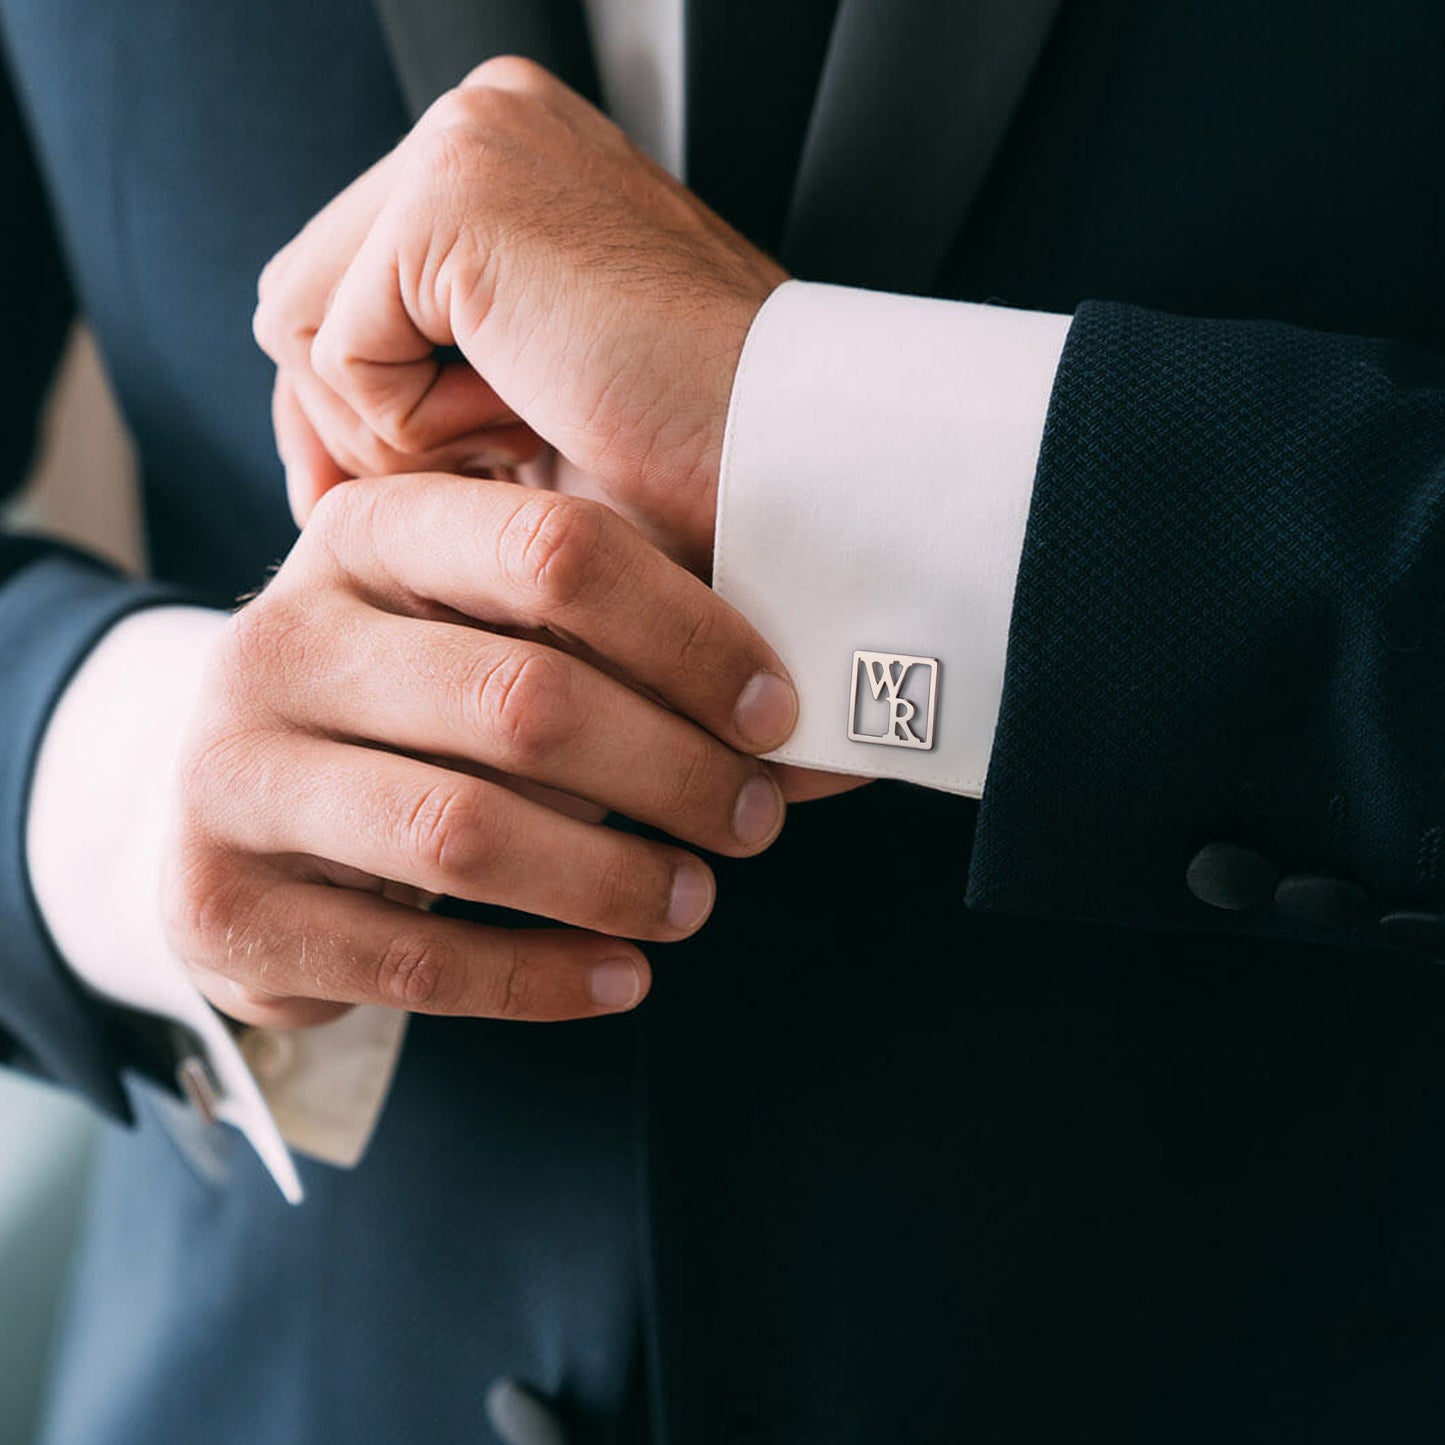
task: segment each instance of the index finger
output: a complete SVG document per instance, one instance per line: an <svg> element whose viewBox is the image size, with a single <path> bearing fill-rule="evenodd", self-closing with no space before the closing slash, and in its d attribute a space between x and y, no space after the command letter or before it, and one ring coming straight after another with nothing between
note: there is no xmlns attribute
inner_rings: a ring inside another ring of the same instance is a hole
<svg viewBox="0 0 1445 1445"><path fill-rule="evenodd" d="M601 503L497 482L428 475L351 483L323 497L308 528L363 592L379 605L413 615L434 613L436 604L492 626L541 627L576 639L731 746L753 754L778 747L797 721L797 696L783 663L745 618L701 581L653 547L628 523Z"/></svg>

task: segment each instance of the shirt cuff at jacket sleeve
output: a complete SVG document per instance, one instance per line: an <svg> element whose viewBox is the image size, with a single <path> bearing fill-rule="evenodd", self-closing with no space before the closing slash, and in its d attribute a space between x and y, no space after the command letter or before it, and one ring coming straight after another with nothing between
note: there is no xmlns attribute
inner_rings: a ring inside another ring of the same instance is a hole
<svg viewBox="0 0 1445 1445"><path fill-rule="evenodd" d="M1071 318L994 306L916 298L792 281L775 290L753 323L734 380L719 486L713 585L773 644L799 687L799 725L774 760L830 771L907 780L936 789L980 797L999 710L1012 603L1047 407Z"/></svg>
<svg viewBox="0 0 1445 1445"><path fill-rule="evenodd" d="M121 578L82 554L37 540L0 537L0 731L0 1037L0 1056L6 1039L47 1079L80 1092L102 1113L127 1121L131 1112L120 1075L128 1061L113 1022L68 971L49 939L30 888L25 842L30 772L54 702L98 637L126 613L174 598L165 587Z"/></svg>
<svg viewBox="0 0 1445 1445"><path fill-rule="evenodd" d="M187 1080L206 1113L234 1126L252 1145L286 1197L299 1203L302 1190L287 1144L337 1165L353 1166L362 1155L383 1107L404 1035L406 1015L377 1008L359 1009L327 1026L307 1031L233 1030L204 999L187 968L169 947L157 906L132 906L156 891L171 802L151 781L170 770L192 713L205 662L226 614L196 607L163 607L126 623L126 635L102 641L77 669L50 716L35 762L29 835L33 892L50 937L70 968L95 995L180 1029ZM69 825L85 798L110 801L84 830ZM76 882L84 877L98 880L91 910L75 907ZM134 777L130 793L116 793L117 780Z"/></svg>

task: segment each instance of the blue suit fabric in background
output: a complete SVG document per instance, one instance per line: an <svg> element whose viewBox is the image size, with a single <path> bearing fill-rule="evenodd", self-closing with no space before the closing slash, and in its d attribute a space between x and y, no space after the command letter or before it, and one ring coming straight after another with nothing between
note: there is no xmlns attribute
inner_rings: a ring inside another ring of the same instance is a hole
<svg viewBox="0 0 1445 1445"><path fill-rule="evenodd" d="M720 905L700 937L658 953L655 994L635 1017L544 1027L417 1019L372 1151L355 1173L306 1165L307 1205L291 1211L242 1148L220 1190L189 1171L134 1078L167 1072L137 1021L85 998L52 952L29 897L20 845L27 778L51 703L92 642L126 610L178 595L231 605L293 542L267 411L272 372L248 333L258 270L299 225L402 134L410 117L383 31L367 0L0 0L12 85L0 111L1 272L9 283L0 440L6 485L23 475L38 401L73 313L94 326L138 448L154 583L130 581L48 542L0 540L0 1056L78 1091L124 1127L107 1130L50 1413L50 1444L484 1441L483 1397L495 1378L519 1378L551 1401L576 1441L758 1442L1413 1442L1436 1438L1445 1408L1445 1029L1440 836L1445 823L1445 255L1445 13L1434 3L1095 0L1061 5L969 206L944 190L955 133L942 0L842 0L819 80L820 108L851 67L882 131L923 117L915 150L839 165L821 121L800 151L805 216L782 240L784 261L807 278L1077 312L1051 403L1016 602L1002 715L983 805L886 783L798 810L764 859L719 863ZM1284 874L1344 879L1366 903L1342 922L1273 905L1221 912L1185 887L1190 859L1218 841L1248 846ZM559 0L532 53L577 80L581 12ZM704 195L777 225L776 196L749 209L745 146L733 175L715 147ZM696 95L747 95L724 42L690 56ZM763 8L694 1L695 34L722 36ZM500 40L540 6L477 0Z"/></svg>

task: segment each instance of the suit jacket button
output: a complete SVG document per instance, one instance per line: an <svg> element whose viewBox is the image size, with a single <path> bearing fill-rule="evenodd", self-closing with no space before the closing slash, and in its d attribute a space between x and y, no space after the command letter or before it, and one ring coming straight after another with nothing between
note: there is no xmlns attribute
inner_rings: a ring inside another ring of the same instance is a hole
<svg viewBox="0 0 1445 1445"><path fill-rule="evenodd" d="M500 1377L491 1383L484 1401L487 1421L502 1445L567 1445L566 1436L558 1419L538 1395L511 1377Z"/></svg>
<svg viewBox="0 0 1445 1445"><path fill-rule="evenodd" d="M1364 890L1354 883L1347 880L1324 876L1290 875L1281 881L1275 892L1275 902L1281 915L1290 922L1313 929L1343 929L1353 927L1365 917L1368 909L1368 898Z"/></svg>
<svg viewBox="0 0 1445 1445"><path fill-rule="evenodd" d="M1259 907L1269 901L1279 879L1279 869L1261 854L1237 844L1218 842L1205 846L1191 859L1186 872L1186 886L1196 899L1215 908L1236 911Z"/></svg>
<svg viewBox="0 0 1445 1445"><path fill-rule="evenodd" d="M1395 911L1380 918L1379 926L1388 941L1398 947L1445 956L1445 915L1423 911Z"/></svg>

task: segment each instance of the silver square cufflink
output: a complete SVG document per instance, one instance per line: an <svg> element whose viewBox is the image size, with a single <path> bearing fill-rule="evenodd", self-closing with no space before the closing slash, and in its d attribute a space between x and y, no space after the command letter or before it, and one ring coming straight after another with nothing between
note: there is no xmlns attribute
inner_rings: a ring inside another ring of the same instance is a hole
<svg viewBox="0 0 1445 1445"><path fill-rule="evenodd" d="M933 747L939 671L937 658L860 650L854 652L848 714L848 736L851 741L927 750Z"/></svg>

